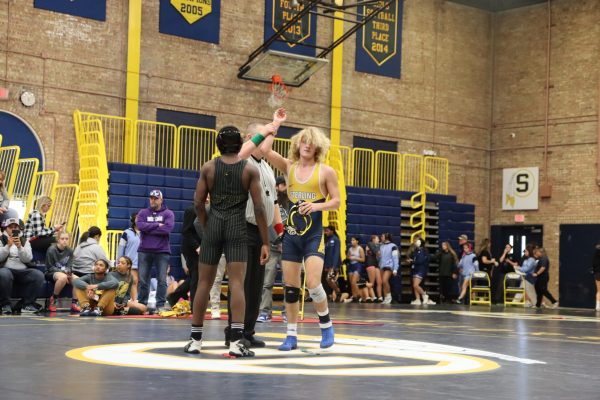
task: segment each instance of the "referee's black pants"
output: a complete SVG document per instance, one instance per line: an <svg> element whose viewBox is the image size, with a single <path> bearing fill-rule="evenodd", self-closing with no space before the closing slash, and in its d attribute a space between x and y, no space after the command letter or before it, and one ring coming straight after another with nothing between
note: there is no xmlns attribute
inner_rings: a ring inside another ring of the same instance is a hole
<svg viewBox="0 0 600 400"><path fill-rule="evenodd" d="M262 243L257 225L247 223L248 251L248 258L244 284L245 299L246 305L245 309L244 330L246 336L254 335L256 322L259 314L265 271L265 266L260 264L260 252ZM231 323L230 296L228 296L228 305L229 325Z"/></svg>

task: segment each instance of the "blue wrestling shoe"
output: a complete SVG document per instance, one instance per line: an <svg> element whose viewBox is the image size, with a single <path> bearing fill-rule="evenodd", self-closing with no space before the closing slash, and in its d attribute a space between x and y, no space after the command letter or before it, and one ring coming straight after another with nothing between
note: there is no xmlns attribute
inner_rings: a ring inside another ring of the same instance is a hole
<svg viewBox="0 0 600 400"><path fill-rule="evenodd" d="M324 349L333 346L334 342L334 331L333 326L327 328L321 329L322 333L322 339L320 343L320 348Z"/></svg>
<svg viewBox="0 0 600 400"><path fill-rule="evenodd" d="M289 351L297 349L297 337L295 336L287 336L283 343L278 347L279 352L280 351Z"/></svg>

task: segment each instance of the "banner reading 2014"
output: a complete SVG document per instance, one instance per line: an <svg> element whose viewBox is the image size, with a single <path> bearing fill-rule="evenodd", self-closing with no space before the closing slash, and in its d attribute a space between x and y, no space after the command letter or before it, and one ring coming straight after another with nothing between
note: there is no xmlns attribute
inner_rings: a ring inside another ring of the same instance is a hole
<svg viewBox="0 0 600 400"><path fill-rule="evenodd" d="M192 39L218 44L219 42L220 18L220 0L160 0L159 32Z"/></svg>
<svg viewBox="0 0 600 400"><path fill-rule="evenodd" d="M279 41L274 42L269 48L275 50L310 56L316 56L315 48L301 45L300 43L312 45L316 45L317 17L308 13L285 31ZM294 6L292 0L265 0L265 13L264 36L265 41L284 25L295 17L300 11L304 9L304 5L300 4Z"/></svg>
<svg viewBox="0 0 600 400"><path fill-rule="evenodd" d="M403 0L393 0L385 9L359 29L356 36L357 40L356 44L355 67L356 71L363 72L397 78L401 77L401 54L402 30ZM386 1L379 1L364 5L359 7L359 15L369 15L384 5Z"/></svg>

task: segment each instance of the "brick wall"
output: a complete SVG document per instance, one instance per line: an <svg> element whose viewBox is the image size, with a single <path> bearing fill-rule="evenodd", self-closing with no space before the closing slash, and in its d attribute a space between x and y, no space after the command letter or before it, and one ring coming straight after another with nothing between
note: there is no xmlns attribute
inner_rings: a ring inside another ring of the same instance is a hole
<svg viewBox="0 0 600 400"><path fill-rule="evenodd" d="M545 4L494 14L441 0L405 0L402 54L402 79L398 80L354 72L354 37L344 44L342 144L350 145L354 135L398 141L398 151L416 153L431 148L450 160L449 190L461 201L476 204L476 237L488 236L490 224L511 224L514 214L500 211L501 168L527 165L543 167L546 18ZM107 0L107 21L99 22L32 8L32 0L0 0L0 81L12 91L10 101L0 103L0 107L21 116L36 130L44 147L48 168L60 171L62 183L77 181L77 168L72 113L74 109L123 116L124 104L127 34L127 1ZM216 115L217 125L232 124L243 126L253 120L264 120L269 114L267 85L236 79L237 69L262 41L264 0L251 0L242 2L222 1L221 44L215 45L158 33L158 0L143 3L139 118L155 120L157 108ZM550 111L550 182L554 187L552 199L542 200L540 210L526 213L526 223L544 223L545 241L553 261L557 265L558 223L598 221L600 211L590 208L600 190L595 182L599 39L600 3L594 0L553 0L553 11ZM301 88L293 89L287 104L290 125L300 127L315 125L328 130L330 118L331 71L326 67ZM331 20L319 20L319 44L329 44L332 32ZM23 89L34 92L38 102L27 110L17 99Z"/></svg>
<svg viewBox="0 0 600 400"><path fill-rule="evenodd" d="M493 125L491 140L491 224L513 224L515 213L501 210L502 168L522 166L540 166L540 178L543 183L546 178L553 187L551 199L540 199L539 210L524 212L527 224L544 224L544 244L552 262L551 291L558 295L558 269L559 225L563 223L599 223L600 211L596 206L600 189L595 181L596 173L598 111L598 78L597 67L600 60L600 28L597 23L600 18L600 2L593 0L570 1L554 0L552 6L549 112L549 141L548 171L544 170L546 52L547 42L547 5L534 6L497 14L495 22L495 42Z"/></svg>

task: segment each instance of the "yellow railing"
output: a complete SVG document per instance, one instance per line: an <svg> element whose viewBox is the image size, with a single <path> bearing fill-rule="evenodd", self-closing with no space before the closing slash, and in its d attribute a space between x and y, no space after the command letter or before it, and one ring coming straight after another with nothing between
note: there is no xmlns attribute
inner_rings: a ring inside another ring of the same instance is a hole
<svg viewBox="0 0 600 400"><path fill-rule="evenodd" d="M343 153L339 147L336 146L331 148L328 154L327 161L328 165L332 167L336 172L338 176L338 184L340 195L340 205L337 211L333 211L325 212L323 218L326 225L332 225L335 227L340 239L340 243L346 243L346 192L344 165ZM341 259L345 259L344 249L342 245L340 257L341 255Z"/></svg>
<svg viewBox="0 0 600 400"><path fill-rule="evenodd" d="M402 178L402 190L406 191L419 192L421 189L422 184L423 168L423 156L419 155L409 154L404 154L403 157L402 169L403 173Z"/></svg>
<svg viewBox="0 0 600 400"><path fill-rule="evenodd" d="M424 172L426 181L425 184L425 190L429 193L448 194L448 167L449 169L448 159L437 157L425 157L424 162Z"/></svg>
<svg viewBox="0 0 600 400"><path fill-rule="evenodd" d="M79 115L75 122L76 130L80 132L87 131L94 131L101 130L104 134L104 138L106 146L106 156L108 161L113 162L136 162L133 160L129 161L135 153L134 149L127 148L135 131L134 124L128 118L119 117L90 113L81 112L75 111ZM94 121L100 125L99 127L89 127L84 124L90 120Z"/></svg>
<svg viewBox="0 0 600 400"><path fill-rule="evenodd" d="M76 111L76 120L75 124L77 132L90 131L102 131L104 136L106 159L110 162L125 162L156 166L198 170L215 153L216 130L187 126L179 126L152 121L132 120L126 118ZM420 190L423 172L440 181L435 193L448 194L448 159L436 157L424 157L420 155L389 152L339 146L338 148L341 154L343 174L346 185L374 188L403 190L416 192ZM287 157L290 140L277 138L274 143L274 150ZM425 170L421 167L425 162ZM278 175L282 172L276 171Z"/></svg>
<svg viewBox="0 0 600 400"><path fill-rule="evenodd" d="M54 200L55 191L57 183L58 183L59 175L57 171L44 171L36 173L35 182L36 180L33 196L28 201L26 214L37 208L37 200L43 196L47 196ZM46 221L50 221L53 213L57 205L54 202L46 215Z"/></svg>
<svg viewBox="0 0 600 400"><path fill-rule="evenodd" d="M120 239L122 235L123 231L119 230L106 230L107 250L107 254L110 260L115 261L115 266L116 266L118 247Z"/></svg>
<svg viewBox="0 0 600 400"><path fill-rule="evenodd" d="M25 215L27 215L30 210L26 207L32 203L36 181L36 175L39 165L39 160L35 158L30 158L26 159L18 159L16 177L12 186L9 190L12 201L17 201L23 203L25 206Z"/></svg>
<svg viewBox="0 0 600 400"><path fill-rule="evenodd" d="M180 150L180 169L199 170L204 163L210 160L215 146L217 132L214 130L188 126L178 126Z"/></svg>
<svg viewBox="0 0 600 400"><path fill-rule="evenodd" d="M97 226L103 230L107 228L108 200L108 169L107 148L112 161L125 160L126 153L123 142L131 132L131 124L124 119L74 111L74 116L77 144L80 158L78 212L77 223L73 222L79 232L85 232L92 226ZM103 130L106 125L109 130L109 139L111 147L106 146ZM108 249L106 235L103 235L100 243L106 252Z"/></svg>
<svg viewBox="0 0 600 400"><path fill-rule="evenodd" d="M172 124L160 123L149 121L137 121L136 125L137 149L137 163L143 165L178 168L179 166L179 154L176 150L177 146L177 130L176 126Z"/></svg>
<svg viewBox="0 0 600 400"><path fill-rule="evenodd" d="M73 228L75 223L75 219L78 199L79 195L79 186L76 184L64 184L60 185L57 185L53 196L53 204L52 208L54 211L48 220L50 226L65 223L67 232L73 232Z"/></svg>
<svg viewBox="0 0 600 400"><path fill-rule="evenodd" d="M374 188L374 159L375 161L374 151L370 149L357 148L353 148L351 153L352 155L352 160L351 177L348 183L352 186L356 186Z"/></svg>
<svg viewBox="0 0 600 400"><path fill-rule="evenodd" d="M396 152L382 151L377 151L375 154L375 170L374 183L377 188L392 190L402 190L402 154Z"/></svg>
<svg viewBox="0 0 600 400"><path fill-rule="evenodd" d="M5 174L5 180L4 184L7 189L12 188L14 182L16 178L17 168L16 169L17 162L19 158L20 152L20 147L16 146L8 146L0 148L0 171L3 171ZM8 193L10 197L11 194L10 190L9 189Z"/></svg>

